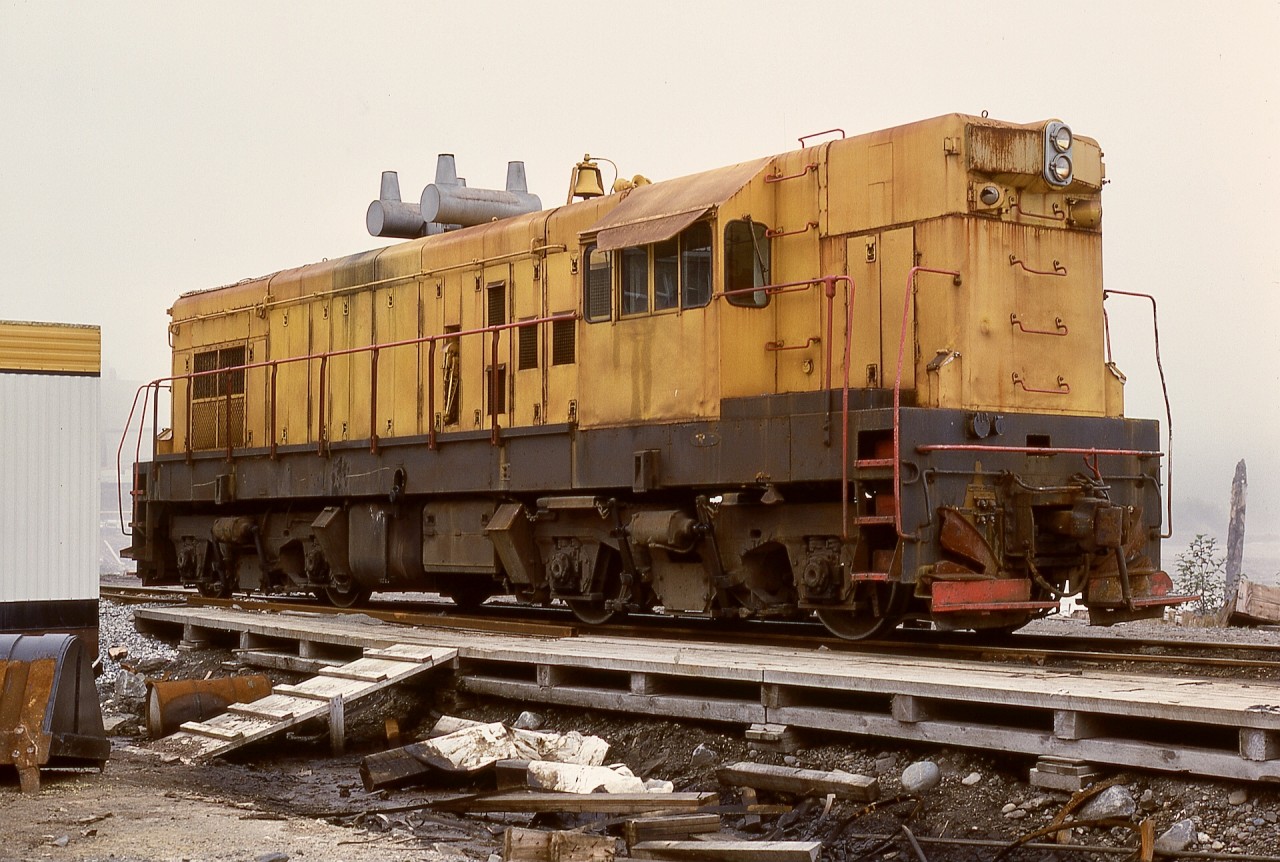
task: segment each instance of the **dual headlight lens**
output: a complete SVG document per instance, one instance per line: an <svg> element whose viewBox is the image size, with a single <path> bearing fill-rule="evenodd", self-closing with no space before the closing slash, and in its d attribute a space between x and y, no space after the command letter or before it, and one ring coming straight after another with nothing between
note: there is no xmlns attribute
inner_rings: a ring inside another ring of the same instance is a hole
<svg viewBox="0 0 1280 862"><path fill-rule="evenodd" d="M1069 127L1058 121L1051 121L1044 128L1044 177L1050 185L1058 187L1069 185L1073 179L1073 136Z"/></svg>

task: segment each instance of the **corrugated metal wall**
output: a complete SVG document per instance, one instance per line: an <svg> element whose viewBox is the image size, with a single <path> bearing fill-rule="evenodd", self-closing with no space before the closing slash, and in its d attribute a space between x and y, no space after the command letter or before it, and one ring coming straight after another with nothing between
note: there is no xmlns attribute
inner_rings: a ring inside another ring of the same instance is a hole
<svg viewBox="0 0 1280 862"><path fill-rule="evenodd" d="M0 602L98 598L99 489L99 377L46 374L0 373Z"/></svg>

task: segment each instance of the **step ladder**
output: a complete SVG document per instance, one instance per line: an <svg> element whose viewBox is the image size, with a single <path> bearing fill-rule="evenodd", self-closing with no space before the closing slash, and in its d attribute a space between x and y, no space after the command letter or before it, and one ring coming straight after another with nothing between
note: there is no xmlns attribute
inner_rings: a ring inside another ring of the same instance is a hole
<svg viewBox="0 0 1280 862"><path fill-rule="evenodd" d="M343 749L346 705L388 687L412 678L456 658L457 649L449 647L409 644L397 644L383 649L366 649L361 658L339 666L322 668L317 676L296 685L275 685L271 694L250 703L231 704L226 712L204 721L183 723L179 731L152 744L152 748L166 758L194 762L213 758L274 735L314 718L328 717L332 747L337 754Z"/></svg>

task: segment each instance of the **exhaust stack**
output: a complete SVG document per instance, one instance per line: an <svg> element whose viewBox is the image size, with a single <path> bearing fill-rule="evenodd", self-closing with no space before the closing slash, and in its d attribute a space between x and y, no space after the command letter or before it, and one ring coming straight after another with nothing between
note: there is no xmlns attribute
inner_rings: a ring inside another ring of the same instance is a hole
<svg viewBox="0 0 1280 862"><path fill-rule="evenodd" d="M457 176L454 154L443 153L438 155L435 182L425 188L418 203L404 203L401 198L397 172L383 171L379 199L371 202L366 215L366 225L370 234L377 237L416 238L541 210L540 197L528 193L524 164L520 161L508 162L506 190L473 189L466 187L466 180Z"/></svg>

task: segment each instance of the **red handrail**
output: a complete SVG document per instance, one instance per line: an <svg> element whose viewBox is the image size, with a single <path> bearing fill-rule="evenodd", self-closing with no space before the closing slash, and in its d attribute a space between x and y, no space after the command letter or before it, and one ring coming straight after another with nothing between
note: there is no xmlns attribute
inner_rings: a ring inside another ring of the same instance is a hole
<svg viewBox="0 0 1280 862"><path fill-rule="evenodd" d="M434 350L436 341L493 333L493 370L495 375L500 333L505 330L578 319L577 311L454 332L443 333L402 340L255 362L215 369L160 377L139 386L117 450L117 482L123 470L120 461L141 396L144 414L151 389L182 380L188 383L186 396L187 432L184 450L189 459L192 454L192 427L193 381L197 378L225 374L227 398L231 398L231 372L270 368L269 455L273 458L277 455L276 421L277 396L276 375L280 365L320 360L316 438L317 454L323 456L326 451L325 403L328 363L332 357L371 353L370 378L370 444L372 453L378 451L378 436L376 427L378 360L379 351L425 343L429 345L428 378L429 397L434 405ZM134 474L131 496L137 497L137 464L140 459L142 434L145 423L140 417L135 450ZM227 440L228 458L232 457L233 444L230 433L230 404L224 424ZM429 423L429 449L437 447L433 416ZM492 439L495 444L500 438L496 411L492 419ZM120 503L120 514L123 531L123 507ZM155 457L155 442L153 438L152 456Z"/></svg>
<svg viewBox="0 0 1280 862"><path fill-rule="evenodd" d="M906 539L915 537L904 534L902 528L901 483L901 405L900 401L902 372L908 318L915 287L915 278L918 273L923 273L950 275L955 286L960 286L961 276L959 271L938 269L921 266L912 266L907 275L902 319L893 397L893 470L894 492L894 523L899 538Z"/></svg>

